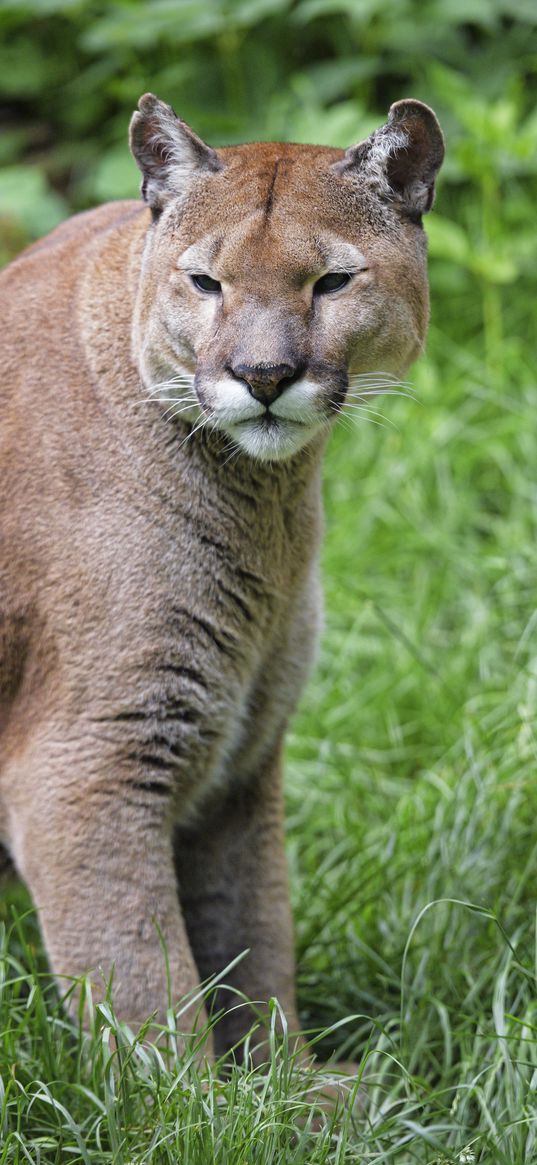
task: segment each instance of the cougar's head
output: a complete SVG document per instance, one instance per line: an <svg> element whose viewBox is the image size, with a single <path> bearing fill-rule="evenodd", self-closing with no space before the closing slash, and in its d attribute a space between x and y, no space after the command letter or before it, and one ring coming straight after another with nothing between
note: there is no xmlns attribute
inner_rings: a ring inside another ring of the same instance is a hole
<svg viewBox="0 0 537 1165"><path fill-rule="evenodd" d="M166 105L150 94L143 96L131 123L131 149L143 176L142 193L152 212L135 315L134 344L142 378L149 391L171 401L177 415L190 423L208 421L254 458L271 461L291 457L334 419L344 402L350 375L382 372L400 378L423 346L428 317L426 246L420 216L431 208L436 173L444 156L442 135L432 110L415 100L403 100L391 107L388 121L367 140L347 150L274 143L250 144L216 150L209 147Z"/></svg>

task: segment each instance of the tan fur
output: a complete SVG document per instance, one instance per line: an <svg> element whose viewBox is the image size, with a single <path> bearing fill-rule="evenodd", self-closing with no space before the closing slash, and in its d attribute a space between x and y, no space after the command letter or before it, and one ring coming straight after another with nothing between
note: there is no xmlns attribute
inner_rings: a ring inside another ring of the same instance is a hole
<svg viewBox="0 0 537 1165"><path fill-rule="evenodd" d="M291 922L282 834L280 747L310 666L317 633L319 603L320 461L327 433L344 402L348 372L388 371L400 377L423 345L428 316L426 249L418 214L429 208L443 143L433 114L418 102L400 102L370 140L348 151L266 143L211 151L163 104L147 94L132 122L132 144L148 204L118 203L78 216L29 249L1 275L0 840L35 898L51 965L58 976L114 970L114 1000L122 1018L137 1024L153 1011L162 1018L167 998L159 930L167 942L173 1002L248 948L250 953L229 976L234 985L258 1001L276 994L296 1030ZM229 1046L250 1024L246 1009L232 1012L217 1028L217 1047ZM342 290L314 295L315 284L326 272L356 271ZM222 294L200 291L191 281L200 272L221 283ZM162 418L170 402L175 418Z"/></svg>

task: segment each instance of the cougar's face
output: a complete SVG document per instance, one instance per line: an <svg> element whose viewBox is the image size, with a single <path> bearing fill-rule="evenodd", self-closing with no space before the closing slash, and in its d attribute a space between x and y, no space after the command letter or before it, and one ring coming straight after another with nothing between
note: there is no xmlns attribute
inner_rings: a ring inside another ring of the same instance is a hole
<svg viewBox="0 0 537 1165"><path fill-rule="evenodd" d="M334 168L343 151L269 144L219 150L220 170L192 178L187 197L168 203L150 230L137 318L138 358L146 389L167 402L179 420L214 426L251 457L266 461L288 459L330 425L344 404L349 375L380 372L401 376L420 350L427 324L427 291L423 234L419 226L401 217L367 189L359 190Z"/></svg>

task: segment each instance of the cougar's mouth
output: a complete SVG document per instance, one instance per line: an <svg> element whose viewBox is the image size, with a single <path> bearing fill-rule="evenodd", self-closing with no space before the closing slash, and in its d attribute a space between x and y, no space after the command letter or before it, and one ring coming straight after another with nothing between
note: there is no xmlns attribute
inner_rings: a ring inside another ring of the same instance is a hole
<svg viewBox="0 0 537 1165"><path fill-rule="evenodd" d="M284 429L295 426L306 427L306 422L293 418L282 417L273 413L269 410L257 417L250 417L240 421L236 422L236 426L251 425L255 425L269 430L273 430L281 428Z"/></svg>
<svg viewBox="0 0 537 1165"><path fill-rule="evenodd" d="M225 427L225 431L237 447L254 459L269 462L286 460L305 446L313 435L315 428L311 423L277 416L269 411L260 416L243 419Z"/></svg>

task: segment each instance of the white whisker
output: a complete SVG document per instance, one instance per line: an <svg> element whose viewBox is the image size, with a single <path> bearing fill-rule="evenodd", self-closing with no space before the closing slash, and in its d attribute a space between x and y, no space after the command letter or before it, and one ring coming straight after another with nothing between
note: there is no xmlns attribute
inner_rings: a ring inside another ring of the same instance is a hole
<svg viewBox="0 0 537 1165"><path fill-rule="evenodd" d="M178 447L179 450L203 427L208 424L210 418L204 416L197 425L195 425L183 440Z"/></svg>
<svg viewBox="0 0 537 1165"><path fill-rule="evenodd" d="M353 427L352 422L354 419L339 412L338 422L346 431L351 432Z"/></svg>
<svg viewBox="0 0 537 1165"><path fill-rule="evenodd" d="M363 422L372 424L376 425L380 427L386 428L388 426L386 424L369 416L363 416L350 415L348 413L346 419L350 422L356 422L357 425Z"/></svg>
<svg viewBox="0 0 537 1165"><path fill-rule="evenodd" d="M389 386L404 383L396 377L389 377L377 374L372 372L367 374L349 374L348 379L356 383L369 383L367 382L382 384Z"/></svg>
<svg viewBox="0 0 537 1165"><path fill-rule="evenodd" d="M411 386L396 384L398 383L390 384L373 380L369 381L355 382L349 381L349 388L354 391L362 392L371 391L385 392L396 391L403 391L412 392L413 390Z"/></svg>
<svg viewBox="0 0 537 1165"><path fill-rule="evenodd" d="M230 462L238 457L241 451L241 448L239 444L234 444L234 445L229 455L223 463L221 468L223 468Z"/></svg>
<svg viewBox="0 0 537 1165"><path fill-rule="evenodd" d="M162 386L158 392L151 393L146 400L156 400L170 396L176 399L183 397L186 399L195 399L195 393L185 390L188 386Z"/></svg>
<svg viewBox="0 0 537 1165"><path fill-rule="evenodd" d="M181 407L175 407L176 402L173 402L171 406L167 409L166 409L162 415L163 419L170 417L178 416L181 414L191 410L197 403L197 401L191 401L190 403L182 404Z"/></svg>
<svg viewBox="0 0 537 1165"><path fill-rule="evenodd" d="M167 380L158 383L176 382L182 380L193 382L194 380L194 375L190 373L184 372L179 372L174 375L165 379Z"/></svg>
<svg viewBox="0 0 537 1165"><path fill-rule="evenodd" d="M401 384L411 386L412 382L398 377L394 374L380 370L376 371L371 371L363 373L351 373L348 380L363 381L370 379L377 381L382 381L389 384Z"/></svg>
<svg viewBox="0 0 537 1165"><path fill-rule="evenodd" d="M361 389L357 392L347 392L346 398L355 399L359 400L368 396L378 397L390 395L395 396L402 396L415 402L419 403L417 396L413 393L394 389Z"/></svg>
<svg viewBox="0 0 537 1165"><path fill-rule="evenodd" d="M194 381L190 378L182 377L176 377L174 378L170 378L153 384L149 386L149 391L152 393L164 387L171 387L180 385L183 386L185 385L192 386Z"/></svg>
<svg viewBox="0 0 537 1165"><path fill-rule="evenodd" d="M407 383L394 381L393 382L381 381L374 378L366 380L355 380L349 377L349 389L360 392L372 391L383 392L395 392L399 391L413 393L413 389L412 385Z"/></svg>
<svg viewBox="0 0 537 1165"><path fill-rule="evenodd" d="M362 421L371 423L385 428L388 424L397 429L393 422L377 411L373 410L366 406L351 405L347 407L357 410L353 412L346 412L345 407L341 407L337 410L336 414L341 421L347 421L347 423L352 425L352 422L360 423ZM373 417L382 417L382 421L374 420ZM330 404L334 405L336 402L330 400Z"/></svg>
<svg viewBox="0 0 537 1165"><path fill-rule="evenodd" d="M397 427L393 421L382 413L376 410L370 409L365 406L353 405L348 405L347 407L356 411L351 413L350 415L354 420L358 420L367 413L366 419L373 417L381 417L384 426L388 425L397 430Z"/></svg>
<svg viewBox="0 0 537 1165"><path fill-rule="evenodd" d="M159 403L174 402L180 404L191 402L192 404L196 403L196 396L185 396L181 397L171 396L158 396L160 397L140 398L136 403Z"/></svg>
<svg viewBox="0 0 537 1165"><path fill-rule="evenodd" d="M172 389L176 387L181 388L186 388L193 389L194 378L185 376L177 376L150 386L148 390L151 396L153 396L160 391L168 389Z"/></svg>

